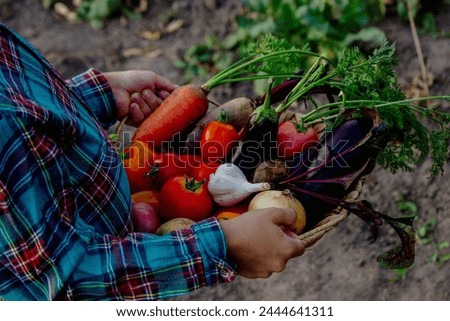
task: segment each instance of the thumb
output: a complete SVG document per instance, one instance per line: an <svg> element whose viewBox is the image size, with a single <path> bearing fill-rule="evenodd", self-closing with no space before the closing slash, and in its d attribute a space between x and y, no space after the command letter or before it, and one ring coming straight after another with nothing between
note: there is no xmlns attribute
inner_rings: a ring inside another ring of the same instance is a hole
<svg viewBox="0 0 450 321"><path fill-rule="evenodd" d="M288 237L290 245L290 252L289 257L294 257L299 256L303 254L305 250L305 245L302 241L298 239L298 235L294 233L295 229L295 225L297 217L295 210L291 208L281 208L273 217L273 223L279 225L282 229L285 235Z"/></svg>
<svg viewBox="0 0 450 321"><path fill-rule="evenodd" d="M301 240L300 241L296 235L295 236L289 237L289 239L291 243L291 257L295 257L303 255L305 251L305 245Z"/></svg>
<svg viewBox="0 0 450 321"><path fill-rule="evenodd" d="M277 225L286 227L287 228L291 230L295 230L295 224L297 216L295 210L291 208L277 208L277 210L274 215L272 219L272 222Z"/></svg>

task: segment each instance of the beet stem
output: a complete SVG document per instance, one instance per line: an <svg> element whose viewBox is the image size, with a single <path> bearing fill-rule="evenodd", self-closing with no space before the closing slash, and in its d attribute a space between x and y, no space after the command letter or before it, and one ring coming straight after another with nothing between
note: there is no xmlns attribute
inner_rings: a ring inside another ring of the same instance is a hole
<svg viewBox="0 0 450 321"><path fill-rule="evenodd" d="M349 206L348 202L329 196L317 193L303 189L293 186L288 188L292 189L291 190L312 196L319 199L336 206L341 206L347 209L349 208Z"/></svg>
<svg viewBox="0 0 450 321"><path fill-rule="evenodd" d="M314 167L299 175L295 176L294 176L298 169L294 170L285 180L280 182L280 184L286 184L291 182L296 181L321 168L322 168L339 157L341 157L345 155L353 150L360 144L358 143L338 154L332 157L326 161L325 162L321 162L318 166Z"/></svg>

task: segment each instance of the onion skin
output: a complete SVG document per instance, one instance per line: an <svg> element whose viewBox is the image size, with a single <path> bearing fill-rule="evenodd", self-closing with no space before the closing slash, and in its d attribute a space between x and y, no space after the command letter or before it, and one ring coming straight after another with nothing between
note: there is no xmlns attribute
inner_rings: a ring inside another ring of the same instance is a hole
<svg viewBox="0 0 450 321"><path fill-rule="evenodd" d="M194 224L196 222L192 220L187 218L174 218L164 223L156 230L155 234L160 236L168 234L174 231L190 228L190 226Z"/></svg>
<svg viewBox="0 0 450 321"><path fill-rule="evenodd" d="M306 225L306 215L305 210L302 204L295 198L290 190L287 189L283 191L275 190L271 190L260 192L251 200L248 210L250 211L258 209L271 208L269 207L284 208L293 208L295 211L297 216L295 224L295 232L298 236L302 232Z"/></svg>

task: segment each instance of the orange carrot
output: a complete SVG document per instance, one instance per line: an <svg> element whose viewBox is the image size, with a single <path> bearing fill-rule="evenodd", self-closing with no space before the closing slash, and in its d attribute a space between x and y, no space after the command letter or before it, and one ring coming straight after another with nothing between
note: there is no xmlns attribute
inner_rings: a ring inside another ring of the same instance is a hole
<svg viewBox="0 0 450 321"><path fill-rule="evenodd" d="M133 137L133 141L144 141L158 150L163 142L171 140L175 134L180 133L187 129L190 125L194 124L205 115L208 108L208 101L205 93L200 87L190 84L176 88L147 119L137 128Z"/></svg>

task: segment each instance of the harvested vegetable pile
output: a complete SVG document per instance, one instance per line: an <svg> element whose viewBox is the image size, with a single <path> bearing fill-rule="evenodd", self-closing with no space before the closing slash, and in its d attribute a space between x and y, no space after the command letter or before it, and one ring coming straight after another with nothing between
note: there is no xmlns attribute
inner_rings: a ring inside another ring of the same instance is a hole
<svg viewBox="0 0 450 321"><path fill-rule="evenodd" d="M148 191L162 221L170 221L182 217L193 222L215 215L223 219L230 219L248 210L254 199L268 206L282 205L296 208L299 223L297 234L313 229L333 208L341 207L357 215L369 225L374 242L378 234L378 227L384 222L393 227L400 237L402 245L381 255L378 260L384 267L393 268L410 266L414 260L414 240L413 217L394 218L378 212L366 201L346 202L344 198L361 178L366 175L378 164L392 171L408 170L428 156L434 161L430 169L430 175L440 174L448 154L449 124L450 116L434 107L427 107L426 102L442 99L450 100L450 95L407 100L399 88L394 70L397 62L394 47L385 43L367 58L357 49L344 49L335 61L331 61L307 49L288 48L284 41L268 36L249 48L248 56L215 75L202 86L185 85L176 90L137 130L124 160L133 193ZM240 97L209 110L208 93L222 84L267 79L265 94L256 98ZM298 70L301 60L311 62L308 70Z"/></svg>

